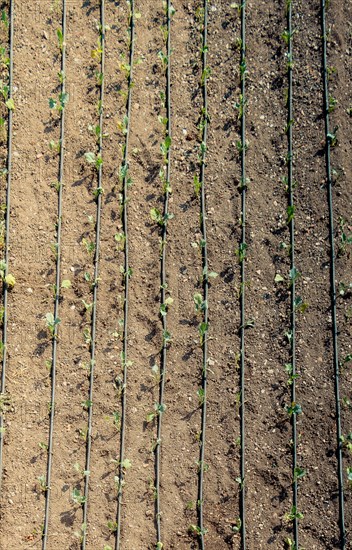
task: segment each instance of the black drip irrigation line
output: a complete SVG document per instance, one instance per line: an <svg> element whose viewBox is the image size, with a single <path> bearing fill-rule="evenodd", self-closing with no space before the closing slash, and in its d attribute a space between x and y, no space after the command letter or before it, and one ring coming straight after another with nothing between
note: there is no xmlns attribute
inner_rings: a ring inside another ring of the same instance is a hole
<svg viewBox="0 0 352 550"><path fill-rule="evenodd" d="M201 155L200 178L201 195L200 196L200 214L202 238L203 242L202 251L202 259L203 303L205 304L203 318L203 322L204 330L201 330L202 348L203 355L202 364L202 398L201 421L201 431L198 486L198 498L197 502L199 529L199 540L201 550L205 548L204 536L206 532L204 525L204 498L203 493L204 479L206 431L207 396L208 330L208 291L209 287L208 278L208 261L207 242L206 219L205 171L208 122L207 72L208 26L208 0L204 0L203 9L204 9L203 32L202 55L202 85L203 105L202 114L203 125Z"/></svg>
<svg viewBox="0 0 352 550"><path fill-rule="evenodd" d="M9 108L8 115L7 155L7 174L6 197L5 239L5 250L4 254L5 268L5 278L8 274L9 249L10 233L10 209L11 189L12 167L12 147L13 125L13 111ZM7 336L8 314L8 290L6 282L4 282L3 291L3 306L4 310L3 317L3 355L2 362L0 395L5 394L6 384L7 350ZM13 54L14 32L14 0L9 0L9 56L10 60L9 71L9 99L13 99ZM3 470L4 419L2 414L0 414L0 495L2 486Z"/></svg>
<svg viewBox="0 0 352 550"><path fill-rule="evenodd" d="M241 448L240 463L240 507L241 529L241 546L242 550L246 550L246 521L245 492L245 327L246 325L245 316L245 252L247 247L246 242L246 195L247 191L246 182L246 115L245 111L246 97L246 19L245 0L241 3L241 47L240 64L241 86L241 102L242 106L241 123L241 153L240 157L241 167L241 240L239 256L241 263L240 320L240 444Z"/></svg>
<svg viewBox="0 0 352 550"><path fill-rule="evenodd" d="M167 316L166 311L162 317L163 339L160 360L159 408L159 413L157 416L157 438L155 450L155 483L156 499L155 504L157 532L157 542L161 544L161 515L160 492L161 451L162 423L166 369L167 363L167 352L168 342L166 337L167 331ZM163 215L164 223L162 227L161 256L160 278L161 286L160 302L161 306L165 306L167 285L166 276L166 258L167 236L167 221L169 213L170 177L171 146L168 147L166 165L166 180L164 192L164 208ZM167 0L167 41L166 46L167 50L166 87L165 101L167 122L166 127L166 136L171 139L171 70L170 66L171 56L171 1Z"/></svg>
<svg viewBox="0 0 352 550"><path fill-rule="evenodd" d="M48 539L51 487L51 481L53 450L54 423L55 415L56 381L57 355L58 331L58 323L55 321L52 342L51 386L51 398L49 430L48 453L46 481L46 494L44 524L43 528L42 549L46 550ZM62 216L62 201L64 170L64 146L65 118L65 107L61 111L60 146L60 154L58 178L58 208L57 231L56 254L56 279L54 309L54 321L58 320L59 311L61 280L61 238ZM65 46L66 32L66 0L63 0L62 7L62 35L63 39L61 57L61 73L62 77L61 92L64 96L65 90L66 44Z"/></svg>
<svg viewBox="0 0 352 550"><path fill-rule="evenodd" d="M338 472L339 514L340 542L340 549L345 549L347 545L345 524L344 501L343 462L341 435L342 435L341 424L340 398L339 381L339 368L338 333L336 307L336 295L335 254L333 200L332 193L331 162L331 141L333 137L330 132L329 107L328 75L327 52L326 17L326 0L321 0L321 18L322 40L322 66L324 114L325 120L325 148L326 170L327 193L329 213L329 230L330 252L330 288L332 323L333 351L334 382L336 413L337 451Z"/></svg>
<svg viewBox="0 0 352 550"><path fill-rule="evenodd" d="M292 1L289 0L287 6L287 38L288 48L287 52L288 66L287 72L288 82L287 115L287 142L288 148L287 157L288 175L287 173L288 197L288 203L289 207L293 212L294 204L293 156L293 60ZM295 267L295 225L294 216L292 215L289 223L290 239L290 267L292 276L291 281L290 304L290 328L291 332L290 359L292 369L291 374L291 403L296 403L296 319L295 302L296 298ZM294 412L291 417L292 429L292 461L293 483L293 507L297 512L298 506L297 456L297 422L296 415ZM293 532L295 547L299 549L298 519L296 514L294 514L293 525Z"/></svg>
<svg viewBox="0 0 352 550"><path fill-rule="evenodd" d="M102 190L103 164L104 163L100 162L98 172L97 214L96 221L96 238L94 264L93 303L91 325L91 340L90 349L91 355L90 366L89 389L88 426L86 451L85 474L83 512L83 521L81 546L82 550L86 549L88 509L88 503L89 483L92 436L93 404L93 390L95 366L96 332L97 304L99 269L100 238L101 228ZM105 64L105 0L100 0L100 25L101 47L101 66L100 95L99 106L100 110L99 125L99 138L98 155L102 159L103 143L103 112Z"/></svg>
<svg viewBox="0 0 352 550"><path fill-rule="evenodd" d="M122 183L122 215L124 239L124 264L125 282L124 305L123 342L123 349L122 353L123 363L123 377L121 403L122 408L121 417L119 467L118 493L117 500L117 522L115 550L120 550L122 511L123 502L122 502L124 478L124 466L126 419L127 395L126 397L127 378L128 328L129 285L129 245L128 222L128 211L127 207L128 199L128 185L129 179L127 174L128 166L129 142L133 79L134 48L135 26L135 21L134 0L129 0L129 7L130 11L129 16L130 31L129 52L129 65L130 69L128 79L128 93L126 109L127 123L123 158L122 163L123 178Z"/></svg>

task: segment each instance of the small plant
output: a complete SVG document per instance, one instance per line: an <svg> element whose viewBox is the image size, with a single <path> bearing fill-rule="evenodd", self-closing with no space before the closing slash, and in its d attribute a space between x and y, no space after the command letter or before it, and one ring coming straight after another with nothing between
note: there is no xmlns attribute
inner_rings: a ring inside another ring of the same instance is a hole
<svg viewBox="0 0 352 550"><path fill-rule="evenodd" d="M237 258L238 256L238 261L240 264L244 261L246 257L246 253L248 246L245 242L241 242L238 249L236 252Z"/></svg>
<svg viewBox="0 0 352 550"><path fill-rule="evenodd" d="M294 218L295 210L295 206L293 205L289 205L287 208L286 213L287 211L287 216L286 223L289 224Z"/></svg>
<svg viewBox="0 0 352 550"><path fill-rule="evenodd" d="M110 532L113 533L117 531L117 529L118 525L116 521L111 521L110 519L107 523L107 526Z"/></svg>
<svg viewBox="0 0 352 550"><path fill-rule="evenodd" d="M236 522L233 525L232 523L231 529L232 533L236 533L235 534L239 533L241 528L242 524L241 518L237 518Z"/></svg>
<svg viewBox="0 0 352 550"><path fill-rule="evenodd" d="M350 486L351 488L352 486L352 469L351 467L347 467L347 479Z"/></svg>
<svg viewBox="0 0 352 550"><path fill-rule="evenodd" d="M59 318L54 318L54 315L51 313L47 313L45 317L46 321L46 325L50 332L51 336L55 336L57 324L58 325L61 321Z"/></svg>
<svg viewBox="0 0 352 550"><path fill-rule="evenodd" d="M155 418L163 413L166 409L166 405L164 404L155 403L154 406L154 411L151 412L147 414L146 420L148 424L149 423L152 422Z"/></svg>
<svg viewBox="0 0 352 550"><path fill-rule="evenodd" d="M58 29L57 32L57 36L60 50L62 53L65 44L64 43L64 38L63 33L61 29Z"/></svg>
<svg viewBox="0 0 352 550"><path fill-rule="evenodd" d="M95 153L91 152L86 152L84 156L85 156L86 161L90 164L93 164L98 171L100 167L101 165L102 167L103 161L100 154L95 155Z"/></svg>
<svg viewBox="0 0 352 550"><path fill-rule="evenodd" d="M337 138L337 134L338 126L336 126L333 131L333 132L327 134L326 136L329 143L331 147L335 147L336 146L338 142Z"/></svg>
<svg viewBox="0 0 352 550"><path fill-rule="evenodd" d="M340 241L338 247L337 256L340 257L346 254L347 250L347 246L351 245L352 243L352 233L347 234L345 229L346 225L346 221L344 218L340 217L339 221L340 235Z"/></svg>
<svg viewBox="0 0 352 550"><path fill-rule="evenodd" d="M296 506L292 506L290 512L286 513L284 517L286 521L291 522L292 522L295 520L303 519L304 515L300 512L298 511Z"/></svg>
<svg viewBox="0 0 352 550"><path fill-rule="evenodd" d="M72 493L72 499L75 504L79 505L83 505L86 501L86 497L83 495L81 493L79 489L75 488Z"/></svg>
<svg viewBox="0 0 352 550"><path fill-rule="evenodd" d="M189 527L189 532L191 535L202 536L206 535L207 531L207 529L203 528L202 530L199 526L192 524Z"/></svg>
<svg viewBox="0 0 352 550"><path fill-rule="evenodd" d="M347 449L351 454L352 452L352 432L351 432L345 436L341 435L340 437L340 441L343 447Z"/></svg>
<svg viewBox="0 0 352 550"><path fill-rule="evenodd" d="M299 296L297 296L294 301L294 306L295 310L300 312L300 313L304 314L308 307L308 304L302 300L303 299Z"/></svg>
<svg viewBox="0 0 352 550"><path fill-rule="evenodd" d="M290 417L295 414L295 415L300 414L302 413L302 409L300 405L298 403L294 402L292 402L291 405L286 407L286 410Z"/></svg>
<svg viewBox="0 0 352 550"><path fill-rule="evenodd" d="M334 97L330 96L329 95L328 104L328 111L329 113L333 112L338 102L337 101Z"/></svg>
<svg viewBox="0 0 352 550"><path fill-rule="evenodd" d="M44 475L42 475L37 478L39 482L40 489L45 493L46 492L48 488L46 482L46 476Z"/></svg>
<svg viewBox="0 0 352 550"><path fill-rule="evenodd" d="M303 478L306 474L306 470L303 469L299 467L296 467L294 470L293 481L295 482L298 480Z"/></svg>
<svg viewBox="0 0 352 550"><path fill-rule="evenodd" d="M287 383L288 385L292 385L294 380L298 378L299 378L299 374L293 374L293 367L291 363L286 363L284 366L285 370L288 375L288 379Z"/></svg>

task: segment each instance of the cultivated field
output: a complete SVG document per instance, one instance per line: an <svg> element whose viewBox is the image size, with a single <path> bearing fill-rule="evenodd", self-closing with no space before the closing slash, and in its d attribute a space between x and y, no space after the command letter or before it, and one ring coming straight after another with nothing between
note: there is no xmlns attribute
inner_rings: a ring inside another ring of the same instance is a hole
<svg viewBox="0 0 352 550"><path fill-rule="evenodd" d="M0 6L0 273L1 284L0 487L0 550L35 549L49 550L246 549L352 549L352 178L352 1L252 0L241 4L220 0L8 0Z"/></svg>

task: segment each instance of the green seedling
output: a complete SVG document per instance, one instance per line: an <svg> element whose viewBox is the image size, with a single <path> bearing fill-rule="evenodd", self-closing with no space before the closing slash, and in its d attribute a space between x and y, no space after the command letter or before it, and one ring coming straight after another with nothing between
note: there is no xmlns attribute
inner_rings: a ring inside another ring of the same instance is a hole
<svg viewBox="0 0 352 550"><path fill-rule="evenodd" d="M52 152L54 152L59 153L61 150L61 140L55 141L56 140L51 140L49 143L49 147Z"/></svg>
<svg viewBox="0 0 352 550"><path fill-rule="evenodd" d="M95 250L95 244L93 241L89 241L85 238L82 239L82 244L84 245L86 249L89 254L93 254Z"/></svg>
<svg viewBox="0 0 352 550"><path fill-rule="evenodd" d="M93 405L92 401L88 399L88 400L83 401L81 404L82 407L87 410Z"/></svg>
<svg viewBox="0 0 352 550"><path fill-rule="evenodd" d="M93 164L98 171L101 166L102 166L103 162L102 158L100 154L95 155L95 153L91 152L86 152L84 156L88 164Z"/></svg>
<svg viewBox="0 0 352 550"><path fill-rule="evenodd" d="M334 97L330 96L329 95L328 104L328 111L329 113L333 112L338 102L337 101Z"/></svg>
<svg viewBox="0 0 352 550"><path fill-rule="evenodd" d="M239 97L239 101L234 104L234 107L237 111L238 109L238 119L240 119L243 117L245 105L247 101L248 100L244 99L242 93Z"/></svg>
<svg viewBox="0 0 352 550"><path fill-rule="evenodd" d="M208 328L208 323L204 322L203 322L201 323L200 323L198 328L200 337L200 344L203 345L205 338L207 334Z"/></svg>
<svg viewBox="0 0 352 550"><path fill-rule="evenodd" d="M287 383L288 385L292 385L294 380L298 378L299 378L299 374L293 374L293 367L291 363L286 363L284 366L285 370L288 375L288 379Z"/></svg>
<svg viewBox="0 0 352 550"><path fill-rule="evenodd" d="M194 190L196 197L199 197L201 189L202 189L202 183L197 175L194 176L193 184Z"/></svg>
<svg viewBox="0 0 352 550"><path fill-rule="evenodd" d="M62 321L58 318L54 318L54 315L51 313L47 313L45 317L46 323L46 325L50 332L51 336L55 336L56 332L57 328L56 330L57 325Z"/></svg>
<svg viewBox="0 0 352 550"><path fill-rule="evenodd" d="M246 257L246 253L248 246L246 243L242 242L243 243L240 243L238 250L235 252L238 258L238 262L241 264L245 259Z"/></svg>
<svg viewBox="0 0 352 550"><path fill-rule="evenodd" d="M165 301L160 307L160 312L161 316L163 316L167 315L168 309L173 303L173 298L169 297L167 297Z"/></svg>
<svg viewBox="0 0 352 550"><path fill-rule="evenodd" d="M297 550L297 547L294 541L289 537L288 536L285 540L285 544L287 549L290 550Z"/></svg>
<svg viewBox="0 0 352 550"><path fill-rule="evenodd" d="M154 411L151 412L147 414L146 420L148 424L149 423L152 422L155 418L165 412L166 408L166 405L164 404L155 403L154 406Z"/></svg>
<svg viewBox="0 0 352 550"><path fill-rule="evenodd" d="M83 330L83 334L84 340L87 345L90 345L92 341L91 336L91 331L89 327L85 327Z"/></svg>
<svg viewBox="0 0 352 550"><path fill-rule="evenodd" d="M41 450L46 451L48 450L48 446L47 444L43 442L39 442L39 444L38 445Z"/></svg>
<svg viewBox="0 0 352 550"><path fill-rule="evenodd" d="M296 467L294 470L293 481L295 482L298 480L303 478L306 474L306 470L303 469L299 467Z"/></svg>
<svg viewBox="0 0 352 550"><path fill-rule="evenodd" d="M0 46L0 56L1 64L2 64L4 68L8 68L10 64L10 59L7 53L6 47Z"/></svg>
<svg viewBox="0 0 352 550"><path fill-rule="evenodd" d="M202 73L201 78L201 85L203 86L211 74L211 70L210 67L205 67Z"/></svg>
<svg viewBox="0 0 352 550"><path fill-rule="evenodd" d="M240 64L240 78L242 82L247 72L246 60L242 60Z"/></svg>
<svg viewBox="0 0 352 550"><path fill-rule="evenodd" d="M7 29L9 28L9 19L6 11L4 10L2 10L1 13L1 22L4 26L6 30Z"/></svg>
<svg viewBox="0 0 352 550"><path fill-rule="evenodd" d="M203 301L203 297L200 293L196 293L193 298L194 299L195 309L197 313L201 313L203 312L208 308L207 303L204 299Z"/></svg>
<svg viewBox="0 0 352 550"><path fill-rule="evenodd" d="M352 469L351 467L347 467L347 479L350 486L351 488L352 484Z"/></svg>
<svg viewBox="0 0 352 550"><path fill-rule="evenodd" d="M101 87L103 83L104 79L104 77L103 73L99 71L95 71L95 76L97 84L97 86Z"/></svg>
<svg viewBox="0 0 352 550"><path fill-rule="evenodd" d="M38 479L41 491L43 491L45 493L47 491L48 487L46 483L46 476L44 475L42 475L37 478Z"/></svg>
<svg viewBox="0 0 352 550"><path fill-rule="evenodd" d="M59 46L59 48L62 52L65 44L64 41L64 38L63 33L61 29L58 29L57 31L57 35Z"/></svg>
<svg viewBox="0 0 352 550"><path fill-rule="evenodd" d="M338 246L337 256L339 257L345 255L347 251L347 246L352 244L352 233L347 234L345 229L346 225L346 221L344 218L340 217L339 221L340 235L340 242Z"/></svg>
<svg viewBox="0 0 352 550"><path fill-rule="evenodd" d="M286 410L290 417L294 414L300 414L302 413L302 409L300 405L298 403L294 402L292 402L290 406L286 406Z"/></svg>
<svg viewBox="0 0 352 550"><path fill-rule="evenodd" d="M104 194L104 189L102 187L98 187L93 191L93 195L96 200L99 196Z"/></svg>
<svg viewBox="0 0 352 550"><path fill-rule="evenodd" d="M198 400L199 406L202 406L204 404L205 400L205 392L203 388L199 388L197 391Z"/></svg>
<svg viewBox="0 0 352 550"><path fill-rule="evenodd" d="M63 92L59 94L59 98L57 102L57 100L53 98L49 98L49 105L50 109L61 111L63 111L67 104L69 100L69 94L67 93L63 93Z"/></svg>
<svg viewBox="0 0 352 550"><path fill-rule="evenodd" d="M286 223L288 224L294 219L295 211L295 206L293 205L289 205L291 206L288 206L286 211L287 215Z"/></svg>
<svg viewBox="0 0 352 550"><path fill-rule="evenodd" d="M3 81L0 81L0 92L6 102L9 96L9 90L10 90L8 85L4 84Z"/></svg>
<svg viewBox="0 0 352 550"><path fill-rule="evenodd" d="M15 106L14 101L12 98L9 98L5 103L7 108L10 110L15 110Z"/></svg>
<svg viewBox="0 0 352 550"><path fill-rule="evenodd" d="M345 448L351 453L352 453L352 432L351 432L345 436L341 435L340 438L341 445Z"/></svg>
<svg viewBox="0 0 352 550"><path fill-rule="evenodd" d="M286 513L284 517L285 520L289 522L291 522L295 520L303 519L304 515L300 512L298 511L296 506L292 506L290 512Z"/></svg>
<svg viewBox="0 0 352 550"><path fill-rule="evenodd" d="M167 222L174 217L174 215L169 213L168 213L163 216L161 212L156 208L152 208L150 211L150 215L152 220L156 222L158 225L162 226L166 225Z"/></svg>
<svg viewBox="0 0 352 550"><path fill-rule="evenodd" d="M327 134L327 139L331 147L335 147L336 146L338 141L337 138L337 134L338 126L336 126L333 131L334 132L328 133Z"/></svg>
<svg viewBox="0 0 352 550"><path fill-rule="evenodd" d="M115 533L117 530L118 525L116 521L111 521L110 519L107 523L107 526L109 530L111 533Z"/></svg>
<svg viewBox="0 0 352 550"><path fill-rule="evenodd" d="M75 504L79 505L83 505L86 501L86 497L83 495L81 493L79 489L75 488L72 493L72 499Z"/></svg>
<svg viewBox="0 0 352 550"><path fill-rule="evenodd" d="M160 148L164 158L164 162L167 162L167 158L171 145L171 138L170 136L166 136L164 140L160 145Z"/></svg>
<svg viewBox="0 0 352 550"><path fill-rule="evenodd" d="M207 529L203 528L202 530L199 526L192 524L191 524L188 529L190 534L193 535L199 536L203 536L207 533Z"/></svg>
<svg viewBox="0 0 352 550"><path fill-rule="evenodd" d="M304 314L308 307L308 304L302 300L303 299L299 296L297 296L294 301L294 305L295 311L299 311L300 313Z"/></svg>
<svg viewBox="0 0 352 550"><path fill-rule="evenodd" d="M286 29L282 34L281 36L287 46L288 45L292 39L292 38L296 31L294 29L291 33Z"/></svg>
<svg viewBox="0 0 352 550"><path fill-rule="evenodd" d="M91 58L99 62L101 61L101 59L103 51L102 38L99 36L97 40L97 47L91 51Z"/></svg>
<svg viewBox="0 0 352 550"><path fill-rule="evenodd" d="M78 431L79 436L86 442L87 440L88 433L88 429L86 428L83 429L79 428Z"/></svg>
<svg viewBox="0 0 352 550"><path fill-rule="evenodd" d="M290 287L291 286L300 278L301 274L294 266L289 272L290 283Z"/></svg>
<svg viewBox="0 0 352 550"><path fill-rule="evenodd" d="M237 518L236 522L235 523L231 525L231 531L236 534L240 532L242 524L241 518Z"/></svg>
<svg viewBox="0 0 352 550"><path fill-rule="evenodd" d="M159 51L158 54L158 56L161 61L164 68L165 68L165 70L168 65L168 56L163 53L165 52Z"/></svg>

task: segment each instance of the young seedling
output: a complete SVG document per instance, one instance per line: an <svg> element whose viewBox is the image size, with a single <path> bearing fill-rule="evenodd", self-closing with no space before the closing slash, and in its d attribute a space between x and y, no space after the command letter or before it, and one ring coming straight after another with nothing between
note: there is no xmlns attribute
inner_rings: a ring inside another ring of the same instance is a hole
<svg viewBox="0 0 352 550"><path fill-rule="evenodd" d="M75 504L82 506L86 501L86 497L83 495L81 493L79 489L75 488L72 493L72 499Z"/></svg>
<svg viewBox="0 0 352 550"><path fill-rule="evenodd" d="M58 318L54 318L54 315L50 312L45 315L46 325L52 337L54 337L56 332L56 329L57 325L62 321Z"/></svg>

